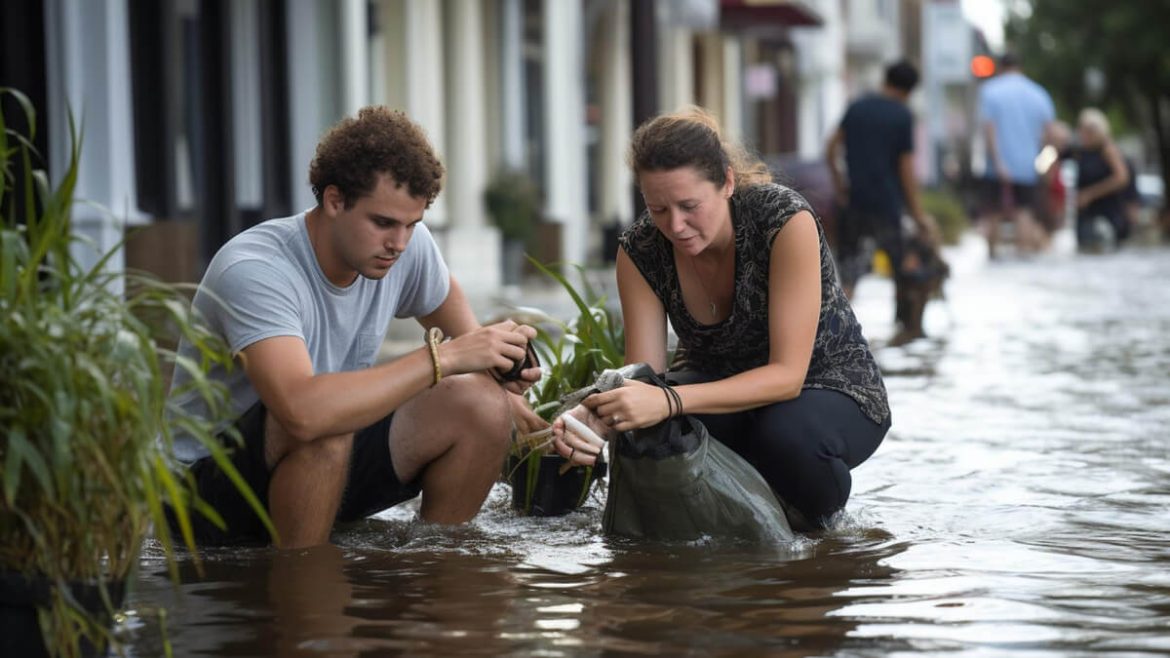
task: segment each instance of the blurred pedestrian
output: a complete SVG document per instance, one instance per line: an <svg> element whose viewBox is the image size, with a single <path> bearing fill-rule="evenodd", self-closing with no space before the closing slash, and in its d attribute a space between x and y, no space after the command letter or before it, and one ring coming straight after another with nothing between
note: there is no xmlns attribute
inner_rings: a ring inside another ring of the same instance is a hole
<svg viewBox="0 0 1170 658"><path fill-rule="evenodd" d="M1055 232L1064 226L1069 207L1066 201L1067 190L1061 175L1061 154L1068 148L1072 141L1072 129L1066 121L1056 120L1051 124L1046 145L1037 159L1037 166L1039 174L1037 196L1037 216L1050 241Z"/></svg>
<svg viewBox="0 0 1170 658"><path fill-rule="evenodd" d="M913 138L913 117L906 103L919 80L918 71L912 64L902 61L887 67L882 90L859 98L849 106L839 126L828 141L827 160L838 202L843 209L838 220L838 260L843 290L851 298L859 278L869 270L874 243L888 255L895 284L895 313L899 328L890 344L901 344L923 336L922 315L929 293L923 285L929 277L920 276L929 264L921 261L936 260L940 234L935 220L923 211L918 195L918 185L914 171ZM913 219L916 236L904 230L902 219L904 211ZM843 146L847 176L841 171L839 154ZM927 247L927 259L919 258L923 246ZM913 250L907 248L916 237L918 243Z"/></svg>
<svg viewBox="0 0 1170 658"><path fill-rule="evenodd" d="M1079 115L1077 129L1077 142L1063 154L1077 164L1076 193L1076 205L1077 209L1076 232L1078 248L1085 250L1099 250L1127 239L1131 228L1126 209L1125 194L1130 185L1131 177L1130 169L1113 139L1107 117L1097 108L1086 108Z"/></svg>
<svg viewBox="0 0 1170 658"><path fill-rule="evenodd" d="M1000 226L1005 221L1014 222L1016 248L1021 252L1037 251L1047 247L1047 236L1037 223L1033 210L1038 201L1037 190L1038 175L1036 161L1055 118L1054 105L1047 91L1022 73L1017 58L1009 52L1001 58L1001 73L984 83L979 91L979 110L987 148L986 199L992 209L988 216L987 237L990 257L996 258Z"/></svg>

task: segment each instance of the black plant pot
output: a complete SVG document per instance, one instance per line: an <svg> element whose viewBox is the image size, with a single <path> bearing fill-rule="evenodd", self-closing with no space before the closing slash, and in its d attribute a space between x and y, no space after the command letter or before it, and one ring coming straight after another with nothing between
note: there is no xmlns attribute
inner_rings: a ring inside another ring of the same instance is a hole
<svg viewBox="0 0 1170 658"><path fill-rule="evenodd" d="M529 506L529 467L527 459L510 455L507 464L508 480L512 487L512 504L514 509L532 516L557 516L566 514L578 508L586 496L588 487L606 474L607 464L601 461L591 469L584 467L573 467L562 475L559 470L567 461L558 455L541 455Z"/></svg>
<svg viewBox="0 0 1170 658"><path fill-rule="evenodd" d="M34 658L49 655L42 638L37 616L37 607L49 607L51 599L51 582L40 576L29 576L0 570L0 656L15 656ZM107 627L112 626L112 618L103 601L99 586L91 583L70 583L70 590L74 598L91 617ZM125 584L120 582L106 585L115 609L121 607L125 594ZM82 656L97 656L105 654L83 638L80 647Z"/></svg>

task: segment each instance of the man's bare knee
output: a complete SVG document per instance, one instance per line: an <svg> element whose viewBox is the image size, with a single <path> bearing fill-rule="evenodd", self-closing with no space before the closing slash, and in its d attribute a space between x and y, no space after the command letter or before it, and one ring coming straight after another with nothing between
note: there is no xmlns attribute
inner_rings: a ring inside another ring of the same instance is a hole
<svg viewBox="0 0 1170 658"><path fill-rule="evenodd" d="M507 394L491 377L484 373L476 373L445 379L441 383L444 387L440 394L446 420L464 428L475 428L475 431L466 432L467 437L475 437L481 440L497 440L504 441L508 439L511 420Z"/></svg>
<svg viewBox="0 0 1170 658"><path fill-rule="evenodd" d="M303 450L308 452L314 460L319 460L322 465L330 467L341 466L347 466L352 449L353 434L325 437L311 441L298 448L298 451Z"/></svg>
<svg viewBox="0 0 1170 658"><path fill-rule="evenodd" d="M320 459L347 462L352 445L352 434L321 438L306 442L295 438L270 414L266 414L264 432L265 457L268 468L272 468L292 452L307 450Z"/></svg>

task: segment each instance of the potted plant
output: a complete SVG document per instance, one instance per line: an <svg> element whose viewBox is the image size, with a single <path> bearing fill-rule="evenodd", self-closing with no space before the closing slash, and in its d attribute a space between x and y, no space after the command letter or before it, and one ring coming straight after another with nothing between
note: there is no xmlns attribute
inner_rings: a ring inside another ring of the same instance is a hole
<svg viewBox="0 0 1170 658"><path fill-rule="evenodd" d="M529 257L535 268L558 283L570 296L578 311L577 317L567 322L556 321L544 314L537 314L544 320L536 322L537 334L534 344L545 370L544 377L528 391L528 398L537 414L551 422L561 405L561 400L567 395L592 384L603 370L621 368L624 357L624 338L621 324L605 306L606 300L591 288L582 273L584 293L578 292L565 276ZM508 479L513 488L513 507L524 513L541 516L564 514L578 507L584 502L593 483L605 474L605 464L600 462L594 467L566 468L567 461L551 449L548 431L527 437L516 437L507 464Z"/></svg>
<svg viewBox="0 0 1170 658"><path fill-rule="evenodd" d="M164 514L165 505L173 506L185 545L194 550L188 504L218 521L211 508L192 497L190 484L176 469L171 456L172 435L178 428L204 442L262 514L261 506L227 460L214 434L228 412L226 389L212 385L204 375L210 363L232 363L225 346L197 322L182 291L144 275L106 271L109 253L91 268L83 268L72 256L71 212L81 139L70 119L71 155L62 180L51 186L45 170L37 168L33 143L36 115L27 98L12 89L0 89L23 109L28 135L13 130L0 112L0 148L4 182L0 192L0 381L0 602L0 655L101 655L116 640L110 626L146 534L152 527L168 556L175 547ZM208 403L212 418L194 418L168 403L167 367L183 368L193 374L192 389ZM180 334L198 348L200 362L180 358L165 346ZM16 635L32 628L31 638Z"/></svg>
<svg viewBox="0 0 1170 658"><path fill-rule="evenodd" d="M505 169L496 174L489 183L484 192L484 203L494 223L500 230L503 240L503 277L505 283L516 284L521 282L525 255L531 248L540 215L540 195L536 185L525 173L511 169Z"/></svg>

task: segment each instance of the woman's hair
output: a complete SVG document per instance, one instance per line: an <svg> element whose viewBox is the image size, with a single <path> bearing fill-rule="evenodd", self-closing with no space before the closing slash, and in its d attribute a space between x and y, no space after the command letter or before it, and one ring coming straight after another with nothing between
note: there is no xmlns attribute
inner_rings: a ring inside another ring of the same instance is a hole
<svg viewBox="0 0 1170 658"><path fill-rule="evenodd" d="M1098 134L1102 139L1109 139L1111 134L1109 122L1105 114L1097 108L1090 107L1082 110L1078 118L1078 126L1088 127Z"/></svg>
<svg viewBox="0 0 1170 658"><path fill-rule="evenodd" d="M322 203L324 190L329 185L335 185L343 195L348 210L359 198L373 191L381 174L389 174L398 185L405 185L411 197L426 198L428 208L441 190L444 169L423 130L403 113L380 106L371 106L360 109L356 117L347 117L331 128L319 142L309 173L309 180L318 203Z"/></svg>
<svg viewBox="0 0 1170 658"><path fill-rule="evenodd" d="M628 162L636 179L642 172L671 170L683 167L693 167L706 179L718 186L726 184L726 169L731 166L738 190L773 182L772 174L763 162L740 145L726 141L722 138L718 124L714 117L702 108L692 106L673 113L661 115L642 124L633 134L628 155Z"/></svg>

